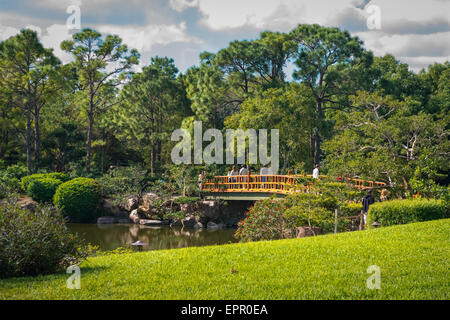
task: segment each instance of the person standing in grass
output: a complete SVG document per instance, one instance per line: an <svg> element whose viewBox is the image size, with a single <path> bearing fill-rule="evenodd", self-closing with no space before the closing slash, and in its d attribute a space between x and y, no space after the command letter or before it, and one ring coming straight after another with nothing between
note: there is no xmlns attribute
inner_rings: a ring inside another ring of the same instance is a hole
<svg viewBox="0 0 450 320"><path fill-rule="evenodd" d="M368 192L362 199L363 208L362 211L364 219L364 223L365 227L367 223L367 214L369 210L370 205L374 203L375 201L375 199L373 195L373 189L369 189Z"/></svg>

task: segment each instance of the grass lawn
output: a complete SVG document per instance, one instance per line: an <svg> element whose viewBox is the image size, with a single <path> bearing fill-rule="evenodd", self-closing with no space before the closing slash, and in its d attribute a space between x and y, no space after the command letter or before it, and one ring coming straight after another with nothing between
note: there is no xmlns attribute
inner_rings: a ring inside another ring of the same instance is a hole
<svg viewBox="0 0 450 320"><path fill-rule="evenodd" d="M449 299L450 219L446 219L364 231L297 239L158 251L106 256L91 258L81 265L81 290L69 290L66 286L67 274L7 279L0 280L0 299L240 299ZM367 268L372 265L379 265L381 273L381 289L369 290L366 285L368 277ZM232 267L239 272L231 273Z"/></svg>

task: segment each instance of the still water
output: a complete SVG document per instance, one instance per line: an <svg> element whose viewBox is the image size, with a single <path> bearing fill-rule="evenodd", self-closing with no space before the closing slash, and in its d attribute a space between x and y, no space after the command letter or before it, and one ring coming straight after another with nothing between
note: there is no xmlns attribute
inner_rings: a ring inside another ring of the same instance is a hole
<svg viewBox="0 0 450 320"><path fill-rule="evenodd" d="M77 233L87 243L99 246L101 250L113 250L119 247L132 247L128 245L139 240L149 244L143 247L143 250L154 250L180 248L187 247L226 244L230 242L236 242L232 236L236 229L226 229L213 231L176 228L143 226L134 224L118 224L108 225L86 224L67 224L72 233Z"/></svg>

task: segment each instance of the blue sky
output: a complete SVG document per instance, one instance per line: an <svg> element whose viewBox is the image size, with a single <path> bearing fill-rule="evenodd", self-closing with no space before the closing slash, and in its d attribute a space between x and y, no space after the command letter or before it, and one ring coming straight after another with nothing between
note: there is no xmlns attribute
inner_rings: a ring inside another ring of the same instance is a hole
<svg viewBox="0 0 450 320"><path fill-rule="evenodd" d="M159 55L172 57L181 71L185 71L188 67L198 64L198 54L205 50L215 52L224 47L232 40L251 39L257 38L261 31L267 30L288 32L300 23L317 23L327 26L337 26L349 31L363 40L367 49L371 50L378 56L390 53L400 60L409 64L412 70L417 71L435 62L441 63L450 60L450 0L277 0L125 0L0 0L0 40L4 40L26 27L36 30L45 46L53 48L56 55L64 62L68 62L71 57L59 49L59 45L62 40L69 39L75 30L67 30L66 21L70 14L66 12L69 6L76 5L81 9L81 28L90 27L104 33L118 34L128 46L138 49L141 54L141 66L148 64L151 56ZM368 9L374 6L379 10L380 29L369 29L367 22L374 13Z"/></svg>

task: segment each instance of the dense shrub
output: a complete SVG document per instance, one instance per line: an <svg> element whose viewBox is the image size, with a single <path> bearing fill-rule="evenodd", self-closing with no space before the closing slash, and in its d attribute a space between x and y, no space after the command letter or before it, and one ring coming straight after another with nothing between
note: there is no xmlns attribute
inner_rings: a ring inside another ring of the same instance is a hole
<svg viewBox="0 0 450 320"><path fill-rule="evenodd" d="M19 165L12 165L7 168L4 175L5 176L9 178L14 178L19 180L23 178L23 177L27 175L27 168L23 166Z"/></svg>
<svg viewBox="0 0 450 320"><path fill-rule="evenodd" d="M47 174L47 177L53 179L57 179L63 182L63 183L68 181L72 179L67 174L59 172L54 172L52 173Z"/></svg>
<svg viewBox="0 0 450 320"><path fill-rule="evenodd" d="M42 205L37 209L35 213L22 210L14 203L4 203L0 208L0 277L3 278L17 276L22 276L54 273L61 268L66 267L71 264L78 263L85 257L82 249L80 240L70 233L65 224L64 218L55 208Z"/></svg>
<svg viewBox="0 0 450 320"><path fill-rule="evenodd" d="M118 205L123 203L132 195L139 196L148 183L146 176L146 169L140 167L132 166L130 167L119 167L111 170L100 178L98 180L102 187L102 195L106 198L112 199L113 205Z"/></svg>
<svg viewBox="0 0 450 320"><path fill-rule="evenodd" d="M29 185L33 181L39 179L46 178L46 174L34 174L23 177L21 180L21 186L23 191L27 192Z"/></svg>
<svg viewBox="0 0 450 320"><path fill-rule="evenodd" d="M179 197L174 200L174 202L177 204L191 204L195 203L200 200L199 199L198 197Z"/></svg>
<svg viewBox="0 0 450 320"><path fill-rule="evenodd" d="M280 199L266 199L268 200L257 201L254 206L252 206L246 214L246 218L238 223L238 228L235 233L234 236L237 240L245 242L250 241L273 240L291 237L293 232L292 225L284 218L283 214L287 208L287 201Z"/></svg>
<svg viewBox="0 0 450 320"><path fill-rule="evenodd" d="M56 191L53 200L54 204L59 208L64 215L69 217L71 221L80 222L88 222L94 220L97 216L97 207L101 199L101 187L94 179L86 178L76 178L60 185Z"/></svg>
<svg viewBox="0 0 450 320"><path fill-rule="evenodd" d="M9 194L14 193L19 193L20 191L20 181L16 178L12 178L5 175L4 176L0 175L0 199L2 199L6 198Z"/></svg>
<svg viewBox="0 0 450 320"><path fill-rule="evenodd" d="M34 200L40 202L44 202L48 203L52 202L53 197L58 187L63 183L61 180L49 178L43 178L39 179L33 179L28 185L27 194Z"/></svg>
<svg viewBox="0 0 450 320"><path fill-rule="evenodd" d="M442 200L428 199L415 199L411 200L395 200L383 202L379 202L372 205L370 207L368 215L368 223L369 225L376 221L382 224L382 226L386 226L439 219L448 218L449 214Z"/></svg>

